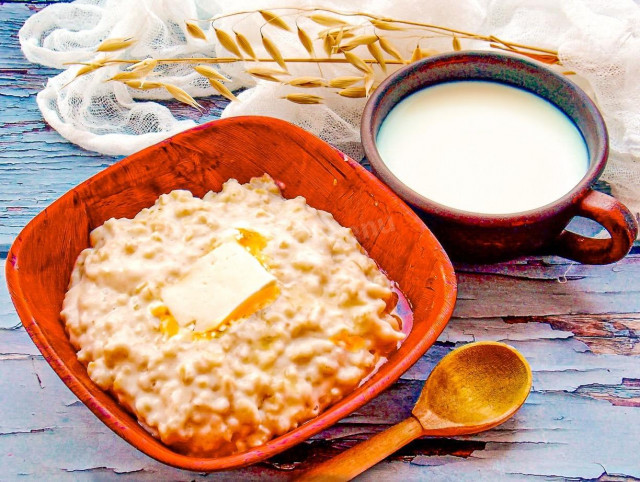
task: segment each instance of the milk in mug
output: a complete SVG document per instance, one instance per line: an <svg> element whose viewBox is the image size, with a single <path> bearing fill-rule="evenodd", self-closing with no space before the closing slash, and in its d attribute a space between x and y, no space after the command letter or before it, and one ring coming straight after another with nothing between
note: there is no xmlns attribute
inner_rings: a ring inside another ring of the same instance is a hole
<svg viewBox="0 0 640 482"><path fill-rule="evenodd" d="M456 209L487 214L507 214L538 208L554 201L570 191L581 179L588 169L589 157L585 141L574 123L560 110L545 99L521 89L491 81L454 81L427 87L410 95L393 108L384 121L377 135L376 143L380 156L394 175L411 189L436 202Z"/></svg>

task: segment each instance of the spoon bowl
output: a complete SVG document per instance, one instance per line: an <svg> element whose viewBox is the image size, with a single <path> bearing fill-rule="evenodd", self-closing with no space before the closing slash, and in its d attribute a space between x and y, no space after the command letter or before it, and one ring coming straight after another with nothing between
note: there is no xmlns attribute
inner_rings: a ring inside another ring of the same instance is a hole
<svg viewBox="0 0 640 482"><path fill-rule="evenodd" d="M350 480L411 441L421 436L453 436L477 433L494 427L506 421L522 406L530 391L532 383L532 374L528 362L517 350L505 344L497 342L476 342L458 348L444 357L432 371L409 418L333 458L316 466L304 474L298 481L329 480L335 481Z"/></svg>
<svg viewBox="0 0 640 482"><path fill-rule="evenodd" d="M532 382L531 370L527 362L521 354L506 344L495 342L480 342L469 344L453 351L443 358L431 373L412 412L425 428L423 435L439 436L464 433L468 434L483 431L502 423L516 412L527 398Z"/></svg>

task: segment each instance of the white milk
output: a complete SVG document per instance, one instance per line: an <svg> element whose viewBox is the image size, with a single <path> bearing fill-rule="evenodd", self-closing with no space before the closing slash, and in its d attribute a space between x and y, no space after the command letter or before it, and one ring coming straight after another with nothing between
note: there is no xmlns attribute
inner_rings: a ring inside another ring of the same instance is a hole
<svg viewBox="0 0 640 482"><path fill-rule="evenodd" d="M551 103L529 92L499 83L482 81L461 81L441 84L423 89L402 100L385 119L377 136L377 147L381 157L398 179L415 191L436 202L462 210L491 214L515 213L539 207L558 199L572 189L586 173L588 166L588 151L582 136L571 120Z"/></svg>

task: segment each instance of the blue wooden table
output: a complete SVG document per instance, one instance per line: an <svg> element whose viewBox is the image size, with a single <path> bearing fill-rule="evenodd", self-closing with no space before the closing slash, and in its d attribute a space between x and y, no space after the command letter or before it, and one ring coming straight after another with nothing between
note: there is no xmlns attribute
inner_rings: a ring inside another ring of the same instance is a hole
<svg viewBox="0 0 640 482"><path fill-rule="evenodd" d="M534 373L534 389L522 410L509 422L489 432L459 439L419 439L363 475L360 480L552 480L561 479L640 480L640 249L636 246L628 258L611 266L583 266L558 258L529 258L497 265L480 266L458 265L459 297L454 317L437 344L388 391L334 427L274 459L240 471L206 475L177 470L150 459L113 434L76 399L45 362L22 327L10 301L4 282L0 284L0 480L191 480L286 479L310 466L311 461L330 457L407 416L433 364L454 347L475 340L501 340L518 348L529 359ZM118 160L71 146L44 123L34 101L36 94L56 71L27 63L20 51L16 33L26 18L45 2L0 2L0 262L3 276L7 250L18 233L31 218L72 187ZM225 102L213 98L205 103L209 110L200 120L216 116ZM183 115L197 115L186 108Z"/></svg>

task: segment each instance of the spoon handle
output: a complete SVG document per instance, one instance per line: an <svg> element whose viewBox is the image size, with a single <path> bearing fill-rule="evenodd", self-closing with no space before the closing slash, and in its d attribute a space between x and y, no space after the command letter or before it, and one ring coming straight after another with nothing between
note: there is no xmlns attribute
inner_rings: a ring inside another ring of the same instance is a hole
<svg viewBox="0 0 640 482"><path fill-rule="evenodd" d="M331 480L333 482L347 481L352 479L421 435L424 429L416 417L412 416L405 420L375 435L369 439L351 448L335 457L313 467L308 471L304 473L296 480L306 482Z"/></svg>

